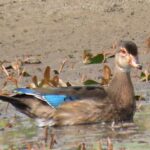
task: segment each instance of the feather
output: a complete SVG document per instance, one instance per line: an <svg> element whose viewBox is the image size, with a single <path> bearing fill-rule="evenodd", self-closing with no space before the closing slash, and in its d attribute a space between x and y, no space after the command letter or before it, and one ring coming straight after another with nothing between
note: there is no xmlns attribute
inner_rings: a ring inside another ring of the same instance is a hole
<svg viewBox="0 0 150 150"><path fill-rule="evenodd" d="M30 95L35 97L46 102L46 103L52 107L56 108L62 104L66 102L73 101L79 99L75 96L70 96L62 94L57 94L41 93L35 90L26 88L18 88L14 90L15 93L20 95L24 94L26 95Z"/></svg>

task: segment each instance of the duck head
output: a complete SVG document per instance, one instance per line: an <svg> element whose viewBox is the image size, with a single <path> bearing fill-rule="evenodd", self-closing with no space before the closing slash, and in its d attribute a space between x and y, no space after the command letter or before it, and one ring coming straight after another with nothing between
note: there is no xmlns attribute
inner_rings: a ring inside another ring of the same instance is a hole
<svg viewBox="0 0 150 150"><path fill-rule="evenodd" d="M138 49L135 43L131 41L120 41L118 45L118 48L116 52L115 59L116 64L116 68L123 72L130 72L130 70L133 66L133 68L142 69L142 65L139 63L138 56Z"/></svg>

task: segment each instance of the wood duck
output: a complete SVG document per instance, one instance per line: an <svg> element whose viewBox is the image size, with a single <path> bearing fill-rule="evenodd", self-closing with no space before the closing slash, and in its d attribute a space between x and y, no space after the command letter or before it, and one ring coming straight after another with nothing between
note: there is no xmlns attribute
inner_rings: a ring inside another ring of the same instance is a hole
<svg viewBox="0 0 150 150"><path fill-rule="evenodd" d="M109 122L116 121L114 122L127 121L132 121L135 109L134 91L130 76L130 71L132 67L142 69L142 67L138 61L138 50L136 44L131 41L121 41L118 45L115 56L115 72L111 82L107 88L99 86L76 86L70 87L33 89L23 88L14 89L15 95L11 96L0 96L1 101L9 102L21 112L27 115L32 118L35 118L39 122L39 126L44 126L46 125L53 126L83 124L91 123L104 122Z"/></svg>

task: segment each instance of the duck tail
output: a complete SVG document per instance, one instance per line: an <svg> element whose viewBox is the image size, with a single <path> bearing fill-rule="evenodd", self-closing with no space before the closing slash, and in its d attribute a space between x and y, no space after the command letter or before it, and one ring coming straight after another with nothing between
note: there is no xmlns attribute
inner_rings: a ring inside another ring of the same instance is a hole
<svg viewBox="0 0 150 150"><path fill-rule="evenodd" d="M13 97L0 95L0 100L2 100L2 101L11 103L14 107L22 109L27 107L27 105L21 100L20 99L20 98Z"/></svg>

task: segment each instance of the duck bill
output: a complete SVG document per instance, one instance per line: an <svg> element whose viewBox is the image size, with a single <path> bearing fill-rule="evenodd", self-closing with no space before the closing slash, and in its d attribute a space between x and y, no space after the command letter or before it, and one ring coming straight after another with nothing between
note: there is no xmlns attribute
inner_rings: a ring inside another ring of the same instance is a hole
<svg viewBox="0 0 150 150"><path fill-rule="evenodd" d="M138 69L142 70L142 66L139 62L138 57L137 57L130 55L130 61L129 62L130 66L131 66Z"/></svg>

